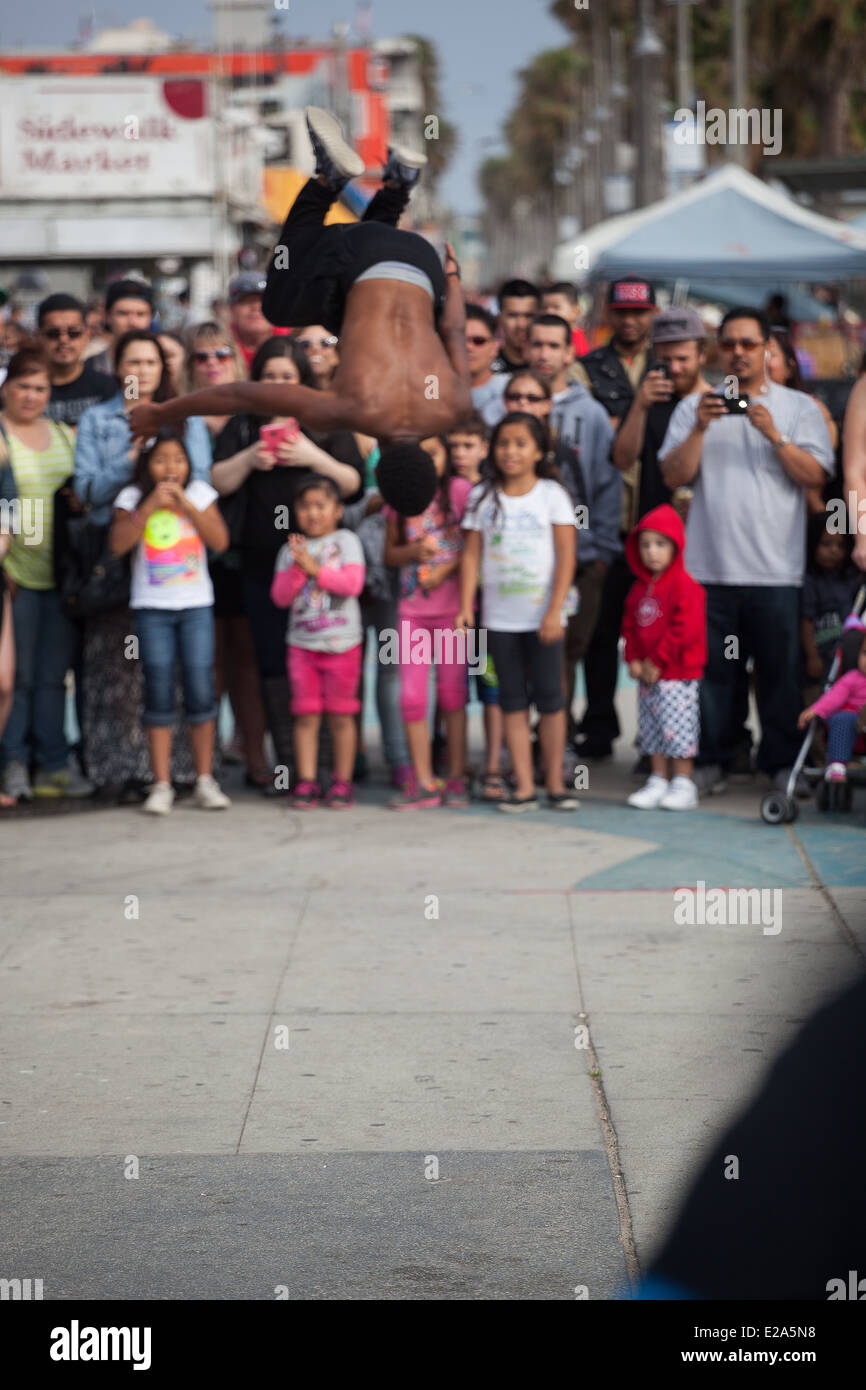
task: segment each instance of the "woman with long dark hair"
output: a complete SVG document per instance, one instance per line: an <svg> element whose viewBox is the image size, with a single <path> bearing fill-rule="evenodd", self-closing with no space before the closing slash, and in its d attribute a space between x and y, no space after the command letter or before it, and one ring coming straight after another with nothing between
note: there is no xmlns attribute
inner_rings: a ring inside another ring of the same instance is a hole
<svg viewBox="0 0 866 1390"><path fill-rule="evenodd" d="M89 618L84 622L83 742L88 775L99 787L119 790L124 798L139 799L151 776L147 742L141 723L143 692L140 663L132 657L128 639L135 631L128 602L120 602L116 608ZM115 349L116 396L87 410L80 420L76 442L74 490L94 525L110 523L114 499L132 480L142 441L133 441L127 415L140 402L159 402L173 398L162 347L155 333L132 329L120 338ZM200 417L187 420L183 436L193 479L209 480L211 453L207 429ZM177 779L192 779L193 769L188 740L179 720L174 743L173 772Z"/></svg>

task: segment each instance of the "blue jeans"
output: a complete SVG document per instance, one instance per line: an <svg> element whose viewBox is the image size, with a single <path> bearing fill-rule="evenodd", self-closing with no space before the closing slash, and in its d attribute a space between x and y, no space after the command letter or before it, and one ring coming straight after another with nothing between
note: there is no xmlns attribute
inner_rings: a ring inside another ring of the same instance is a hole
<svg viewBox="0 0 866 1390"><path fill-rule="evenodd" d="M827 749L827 762L840 762L846 764L850 761L857 738L858 711L842 710L828 716L827 721L828 732Z"/></svg>
<svg viewBox="0 0 866 1390"><path fill-rule="evenodd" d="M801 706L800 589L794 586L742 586L706 584L708 661L701 685L701 722L700 763L726 765L732 760L736 731L738 673L749 652L753 655L756 692L762 734L757 756L758 769L771 774L793 765L801 742L796 723ZM728 639L739 637L739 657L733 657Z"/></svg>
<svg viewBox="0 0 866 1390"><path fill-rule="evenodd" d="M20 587L12 603L16 656L15 686L12 708L2 741L4 763L20 762L27 766L33 761L42 770L52 773L67 766L69 750L64 732L65 702L65 676L72 659L74 628L60 608L59 595L55 589L37 590Z"/></svg>
<svg viewBox="0 0 866 1390"><path fill-rule="evenodd" d="M400 669L397 663L384 663L378 660L380 631L398 628L396 602L385 598L370 598L362 601L361 609L365 640L369 627L373 628L376 655L376 707L382 735L383 753L389 769L407 765L410 760L400 705Z"/></svg>
<svg viewBox="0 0 866 1390"><path fill-rule="evenodd" d="M171 727L175 720L175 668L179 657L181 665L185 719L191 725L204 723L216 717L217 707L214 688L214 623L212 605L179 610L137 609L135 615L145 686L145 708L142 722L148 727Z"/></svg>

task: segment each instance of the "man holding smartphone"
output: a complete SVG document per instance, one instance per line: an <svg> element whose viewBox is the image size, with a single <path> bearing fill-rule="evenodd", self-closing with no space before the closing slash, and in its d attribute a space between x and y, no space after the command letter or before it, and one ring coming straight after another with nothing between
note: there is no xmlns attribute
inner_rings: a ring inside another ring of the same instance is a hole
<svg viewBox="0 0 866 1390"><path fill-rule="evenodd" d="M663 479L669 488L694 487L687 525L688 569L707 592L708 662L701 688L700 786L720 788L732 755L732 717L739 662L752 652L762 727L756 765L782 786L800 745L796 724L800 699L799 609L805 561L806 488L821 486L833 468L833 451L825 423L813 398L770 381L766 370L770 327L763 313L748 307L729 310L719 327L719 341L726 375L723 388L685 397L675 408L659 454ZM730 414L726 403L739 395L749 397L748 408Z"/></svg>

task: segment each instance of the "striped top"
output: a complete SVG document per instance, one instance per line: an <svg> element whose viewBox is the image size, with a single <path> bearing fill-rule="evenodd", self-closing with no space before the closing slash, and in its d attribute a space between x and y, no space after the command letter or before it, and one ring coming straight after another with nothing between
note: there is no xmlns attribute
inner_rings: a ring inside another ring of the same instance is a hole
<svg viewBox="0 0 866 1390"><path fill-rule="evenodd" d="M12 468L18 496L16 500L8 504L9 517L4 519L12 536L4 567L7 574L22 587L35 590L48 590L54 586L53 547L54 493L74 469L74 437L68 426L47 420L51 433L49 448L41 452L31 449L18 438L7 424L6 431Z"/></svg>

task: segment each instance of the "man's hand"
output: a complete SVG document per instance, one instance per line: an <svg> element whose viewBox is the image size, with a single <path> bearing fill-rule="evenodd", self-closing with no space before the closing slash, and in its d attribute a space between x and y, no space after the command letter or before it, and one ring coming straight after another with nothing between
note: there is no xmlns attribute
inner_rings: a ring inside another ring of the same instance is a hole
<svg viewBox="0 0 866 1390"><path fill-rule="evenodd" d="M154 434L160 428L161 414L161 408L158 404L150 403L141 403L132 409L128 417L133 439L144 439Z"/></svg>
<svg viewBox="0 0 866 1390"><path fill-rule="evenodd" d="M713 391L703 393L697 407L696 418L696 426L701 432L705 432L711 422L720 418L725 414L725 407L723 399Z"/></svg>
<svg viewBox="0 0 866 1390"><path fill-rule="evenodd" d="M673 382L659 370L655 368L646 375L640 385L636 394L636 400L640 407L646 410L656 402L669 400L673 393Z"/></svg>
<svg viewBox="0 0 866 1390"><path fill-rule="evenodd" d="M768 408L760 402L752 402L745 412L747 417L754 426L771 444L775 445L781 441L781 436L775 425Z"/></svg>
<svg viewBox="0 0 866 1390"><path fill-rule="evenodd" d="M653 685L657 683L661 674L660 669L653 664L649 659L645 659L642 664L642 673L641 678L646 684Z"/></svg>
<svg viewBox="0 0 866 1390"><path fill-rule="evenodd" d="M808 656L806 662L806 673L809 678L813 680L821 680L824 675L824 665L821 659L820 655L813 653Z"/></svg>
<svg viewBox="0 0 866 1390"><path fill-rule="evenodd" d="M549 609L544 615L538 631L538 636L541 643L545 645L550 645L562 639L563 629L560 610L553 611Z"/></svg>

